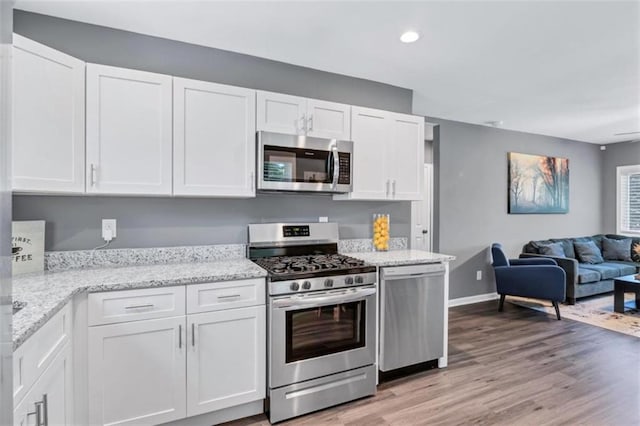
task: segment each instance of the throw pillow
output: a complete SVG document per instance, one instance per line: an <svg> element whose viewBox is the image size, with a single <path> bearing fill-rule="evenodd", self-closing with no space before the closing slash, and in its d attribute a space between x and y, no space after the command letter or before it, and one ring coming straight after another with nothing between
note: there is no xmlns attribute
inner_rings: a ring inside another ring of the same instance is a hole
<svg viewBox="0 0 640 426"><path fill-rule="evenodd" d="M634 242L631 249L632 253L631 254L631 258L633 262L635 262L640 263L640 242Z"/></svg>
<svg viewBox="0 0 640 426"><path fill-rule="evenodd" d="M604 259L610 260L614 260L631 261L631 238L619 239L611 239L606 237L602 239L603 252L602 252Z"/></svg>
<svg viewBox="0 0 640 426"><path fill-rule="evenodd" d="M605 262L598 247L595 242L591 241L585 242L574 242L574 247L579 260L582 263L593 264L597 264Z"/></svg>
<svg viewBox="0 0 640 426"><path fill-rule="evenodd" d="M539 254L557 257L566 257L564 249L562 243L558 242L554 243L542 245L539 246Z"/></svg>

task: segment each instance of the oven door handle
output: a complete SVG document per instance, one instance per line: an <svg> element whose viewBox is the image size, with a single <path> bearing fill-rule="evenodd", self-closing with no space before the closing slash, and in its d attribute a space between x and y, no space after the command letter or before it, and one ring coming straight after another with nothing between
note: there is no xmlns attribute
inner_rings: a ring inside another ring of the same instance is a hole
<svg viewBox="0 0 640 426"><path fill-rule="evenodd" d="M330 296L309 297L303 298L287 298L274 300L271 305L277 309L292 310L300 308L307 308L320 307L329 304L337 303L341 304L363 299L364 298L376 294L376 288L364 288L351 293L344 293L334 294Z"/></svg>

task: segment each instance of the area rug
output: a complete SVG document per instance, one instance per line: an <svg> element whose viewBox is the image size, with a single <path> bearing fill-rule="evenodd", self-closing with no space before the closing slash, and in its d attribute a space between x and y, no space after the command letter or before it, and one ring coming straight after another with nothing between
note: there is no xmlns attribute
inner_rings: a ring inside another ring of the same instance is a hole
<svg viewBox="0 0 640 426"><path fill-rule="evenodd" d="M625 295L625 310L624 314L614 312L613 307L613 293L595 296L587 298L581 299L574 305L560 304L561 317L570 319L640 338L640 310L636 309L634 295L632 292ZM555 317L555 311L551 303L534 299L507 296L506 301L521 306L547 313Z"/></svg>

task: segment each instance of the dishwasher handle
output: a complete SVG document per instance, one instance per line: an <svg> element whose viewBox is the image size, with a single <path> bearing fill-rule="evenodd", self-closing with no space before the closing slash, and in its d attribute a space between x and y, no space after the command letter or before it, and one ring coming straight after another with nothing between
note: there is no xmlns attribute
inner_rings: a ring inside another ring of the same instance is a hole
<svg viewBox="0 0 640 426"><path fill-rule="evenodd" d="M416 265L382 268L381 273L382 280L394 280L423 277L438 276L443 276L446 271L446 267L441 264L434 265L430 264L426 264L422 265Z"/></svg>

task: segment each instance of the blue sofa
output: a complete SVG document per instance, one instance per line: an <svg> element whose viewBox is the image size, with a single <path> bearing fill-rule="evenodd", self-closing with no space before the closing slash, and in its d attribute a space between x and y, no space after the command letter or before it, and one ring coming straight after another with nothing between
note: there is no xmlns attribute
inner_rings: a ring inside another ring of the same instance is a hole
<svg viewBox="0 0 640 426"><path fill-rule="evenodd" d="M584 242L593 241L602 252L602 242L604 237L616 240L630 238L625 236L612 234L604 235L598 235L575 238L565 238L531 241L524 246L520 258L545 257L554 259L560 267L564 269L566 274L566 303L575 304L577 299L584 297L613 291L613 280L617 277L634 274L640 271L640 262L604 259L602 263L593 264L581 263L574 249L574 242ZM541 253L541 246L548 245L552 243L561 243L565 256L552 256ZM632 238L631 247L632 252L635 244L640 244L640 238ZM637 252L634 257L638 259ZM631 258L635 253L630 253Z"/></svg>

